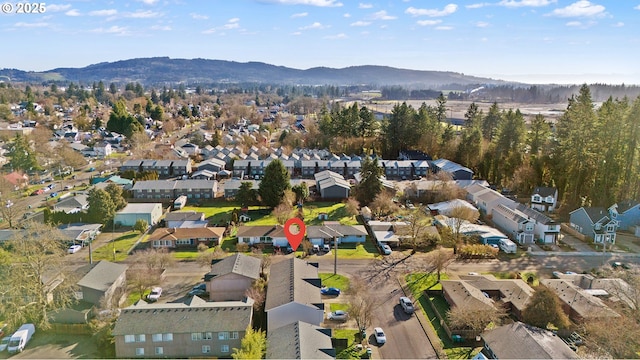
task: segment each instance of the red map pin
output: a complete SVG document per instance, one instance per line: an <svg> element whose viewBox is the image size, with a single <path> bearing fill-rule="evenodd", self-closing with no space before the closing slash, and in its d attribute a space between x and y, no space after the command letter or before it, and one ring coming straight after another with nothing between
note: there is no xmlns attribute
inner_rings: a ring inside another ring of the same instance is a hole
<svg viewBox="0 0 640 360"><path fill-rule="evenodd" d="M301 219L297 218L292 218L287 220L284 226L284 231L289 244L295 252L304 238L306 228L304 223ZM293 231L291 230L293 226Z"/></svg>

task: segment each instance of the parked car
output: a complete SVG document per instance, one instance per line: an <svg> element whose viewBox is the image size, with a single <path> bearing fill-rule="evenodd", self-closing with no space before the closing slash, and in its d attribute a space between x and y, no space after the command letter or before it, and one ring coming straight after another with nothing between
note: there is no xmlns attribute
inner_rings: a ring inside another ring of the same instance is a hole
<svg viewBox="0 0 640 360"><path fill-rule="evenodd" d="M318 253L320 252L320 248L319 245L315 244L312 247L312 252L314 253Z"/></svg>
<svg viewBox="0 0 640 360"><path fill-rule="evenodd" d="M153 302L158 301L162 293L162 288L160 287L153 287L151 290L150 294L147 295L147 300L151 302Z"/></svg>
<svg viewBox="0 0 640 360"><path fill-rule="evenodd" d="M409 314L410 315L414 313L414 308L413 304L409 298L407 297L400 297L399 302L405 313Z"/></svg>
<svg viewBox="0 0 640 360"><path fill-rule="evenodd" d="M188 292L188 296L200 296L206 294L206 284L204 283L202 283L195 286Z"/></svg>
<svg viewBox="0 0 640 360"><path fill-rule="evenodd" d="M47 187L52 190L53 189L56 187L56 184L54 183L51 184L50 183Z"/></svg>
<svg viewBox="0 0 640 360"><path fill-rule="evenodd" d="M336 296L340 295L340 289L333 287L325 287L321 288L321 294L324 295Z"/></svg>
<svg viewBox="0 0 640 360"><path fill-rule="evenodd" d="M72 185L66 185L64 188L64 190L70 190L74 188L74 186Z"/></svg>
<svg viewBox="0 0 640 360"><path fill-rule="evenodd" d="M58 196L58 193L56 192L54 192L49 195L50 198L54 198L54 197Z"/></svg>
<svg viewBox="0 0 640 360"><path fill-rule="evenodd" d="M36 190L31 193L31 196L40 195L44 193L44 190L42 189L38 189Z"/></svg>
<svg viewBox="0 0 640 360"><path fill-rule="evenodd" d="M323 250L324 252L328 252L332 249L331 248L329 244L324 244L323 246Z"/></svg>
<svg viewBox="0 0 640 360"><path fill-rule="evenodd" d="M391 250L390 246L385 244L385 245L382 246L382 251L384 255L390 255L392 252L392 248Z"/></svg>
<svg viewBox="0 0 640 360"><path fill-rule="evenodd" d="M378 327L374 328L374 333L376 341L376 343L380 345L386 343L386 336L382 328Z"/></svg>
<svg viewBox="0 0 640 360"><path fill-rule="evenodd" d="M629 269L632 267L626 263L621 262L617 261L613 262L612 261L611 266L615 269Z"/></svg>
<svg viewBox="0 0 640 360"><path fill-rule="evenodd" d="M1 341L0 342L0 352L2 352L6 350L8 346L9 342L11 338L12 337L3 337Z"/></svg>
<svg viewBox="0 0 640 360"><path fill-rule="evenodd" d="M342 310L337 310L333 312L331 312L327 315L327 319L337 321L346 321L348 318L348 313Z"/></svg>
<svg viewBox="0 0 640 360"><path fill-rule="evenodd" d="M75 244L69 247L67 252L70 254L73 254L81 250L83 246Z"/></svg>

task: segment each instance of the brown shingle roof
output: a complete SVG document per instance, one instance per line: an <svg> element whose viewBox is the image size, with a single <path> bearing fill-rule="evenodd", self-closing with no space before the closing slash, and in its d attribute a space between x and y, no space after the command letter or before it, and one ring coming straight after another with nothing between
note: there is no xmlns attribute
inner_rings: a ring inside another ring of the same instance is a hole
<svg viewBox="0 0 640 360"><path fill-rule="evenodd" d="M181 239L204 238L220 238L224 235L225 228L221 227L207 227L203 228L158 228L148 238L149 241L160 240L176 240Z"/></svg>

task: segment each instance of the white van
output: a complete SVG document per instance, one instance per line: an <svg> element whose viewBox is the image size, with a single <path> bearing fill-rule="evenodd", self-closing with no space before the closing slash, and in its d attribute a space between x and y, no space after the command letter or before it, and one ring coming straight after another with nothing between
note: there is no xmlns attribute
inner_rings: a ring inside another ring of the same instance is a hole
<svg viewBox="0 0 640 360"><path fill-rule="evenodd" d="M31 338L35 332L35 328L34 324L27 323L29 324L24 324L12 335L8 345L7 349L9 353L13 353L22 352L24 348Z"/></svg>
<svg viewBox="0 0 640 360"><path fill-rule="evenodd" d="M500 239L498 244L500 249L506 253L516 253L517 251L517 245L512 241L508 239Z"/></svg>

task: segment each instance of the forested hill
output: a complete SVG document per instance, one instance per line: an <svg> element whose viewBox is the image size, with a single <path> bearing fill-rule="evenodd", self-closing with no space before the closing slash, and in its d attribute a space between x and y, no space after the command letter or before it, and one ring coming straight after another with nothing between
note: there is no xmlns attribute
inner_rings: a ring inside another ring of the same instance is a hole
<svg viewBox="0 0 640 360"><path fill-rule="evenodd" d="M120 83L139 82L145 85L151 85L171 83L202 84L227 83L258 83L314 85L354 85L367 84L375 86L396 85L417 88L437 88L450 84L468 85L473 84L509 84L504 81L486 78L476 77L454 72L409 70L383 66L357 66L338 69L325 67L319 67L302 70L256 62L243 63L230 61L199 59L171 59L166 57L141 58L96 64L81 68L59 68L41 72L30 72L14 69L0 69L0 79L7 76L11 81L24 82L69 81L84 83L91 83L99 81Z"/></svg>

